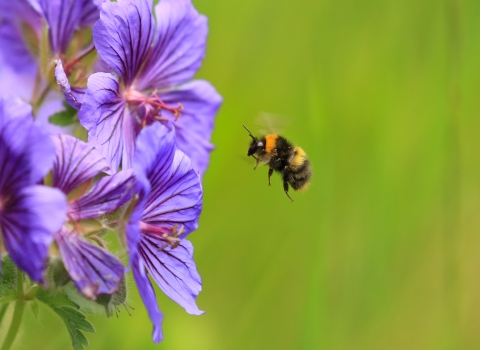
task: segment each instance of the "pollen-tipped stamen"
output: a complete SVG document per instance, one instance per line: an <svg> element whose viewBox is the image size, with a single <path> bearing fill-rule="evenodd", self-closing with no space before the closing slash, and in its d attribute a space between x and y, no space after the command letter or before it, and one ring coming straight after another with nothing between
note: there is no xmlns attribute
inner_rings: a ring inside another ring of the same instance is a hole
<svg viewBox="0 0 480 350"><path fill-rule="evenodd" d="M147 233L156 235L161 237L166 243L158 248L159 252L164 249L168 246L172 246L172 249L176 248L180 243L181 239L179 238L185 231L183 225L179 226L175 224L170 228L161 227L149 224L144 222L140 222L140 227L141 231Z"/></svg>
<svg viewBox="0 0 480 350"><path fill-rule="evenodd" d="M147 95L141 93L133 89L131 89L126 92L125 96L128 103L135 105L135 107L132 111L132 113L137 112L140 108L144 107L144 114L141 118L141 122L142 128L146 126L149 117L161 121L166 121L169 119L160 115L162 110L166 110L172 112L176 122L181 115L181 112L184 108L182 104L178 102L178 107L173 107L168 105L164 102L161 99L157 94L157 88L151 94Z"/></svg>

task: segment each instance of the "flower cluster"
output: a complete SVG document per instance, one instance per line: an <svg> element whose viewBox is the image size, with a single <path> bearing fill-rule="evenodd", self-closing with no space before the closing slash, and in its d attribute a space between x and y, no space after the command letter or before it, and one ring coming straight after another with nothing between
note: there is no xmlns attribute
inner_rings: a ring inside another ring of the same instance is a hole
<svg viewBox="0 0 480 350"><path fill-rule="evenodd" d="M115 2L96 0L0 0L0 94L0 112L0 251L30 278L30 285L44 291L72 284L83 298L97 302L116 295L125 288L125 273L131 271L154 327L153 340L159 343L163 337L161 326L164 317L158 307L151 279L168 296L191 314L203 314L195 303L201 288L201 280L193 259L193 246L185 237L198 228L203 192L201 183L213 147L210 142L215 116L223 101L212 85L205 80L192 80L204 57L208 30L206 17L198 13L189 0L161 0L155 7L150 0L119 0ZM114 237L127 254L109 252L107 242ZM58 278L58 265L66 276L62 283ZM18 86L17 96L12 96L11 85Z"/></svg>

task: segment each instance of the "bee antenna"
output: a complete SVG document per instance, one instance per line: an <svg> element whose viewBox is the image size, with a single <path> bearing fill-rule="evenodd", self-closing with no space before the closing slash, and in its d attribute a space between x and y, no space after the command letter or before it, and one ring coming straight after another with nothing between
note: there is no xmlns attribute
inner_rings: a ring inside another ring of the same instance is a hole
<svg viewBox="0 0 480 350"><path fill-rule="evenodd" d="M252 135L251 131L244 125L243 126L247 131L254 141L255 139L256 141L256 137Z"/></svg>

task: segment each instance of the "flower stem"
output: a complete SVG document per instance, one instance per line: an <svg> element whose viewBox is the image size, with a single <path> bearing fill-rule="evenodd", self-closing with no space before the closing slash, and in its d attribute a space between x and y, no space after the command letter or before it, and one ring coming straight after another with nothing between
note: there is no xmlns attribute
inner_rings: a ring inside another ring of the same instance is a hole
<svg viewBox="0 0 480 350"><path fill-rule="evenodd" d="M15 303L15 307L11 323L1 350L9 350L13 343L19 330L26 302L23 299L23 274L21 270L17 268L17 291L18 299Z"/></svg>

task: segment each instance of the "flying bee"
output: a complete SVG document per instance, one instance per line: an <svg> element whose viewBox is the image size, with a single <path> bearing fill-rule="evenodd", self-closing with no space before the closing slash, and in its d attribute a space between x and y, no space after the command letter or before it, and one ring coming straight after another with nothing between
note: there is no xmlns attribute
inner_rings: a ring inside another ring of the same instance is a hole
<svg viewBox="0 0 480 350"><path fill-rule="evenodd" d="M296 191L305 189L308 185L312 175L310 163L303 149L296 147L283 137L277 134L268 134L259 138L255 137L245 125L243 125L252 139L246 155L251 156L256 160L255 170L260 163L269 165L268 182L270 187L270 178L274 171L278 172L282 175L284 192L293 203L293 200L288 193L289 185Z"/></svg>

